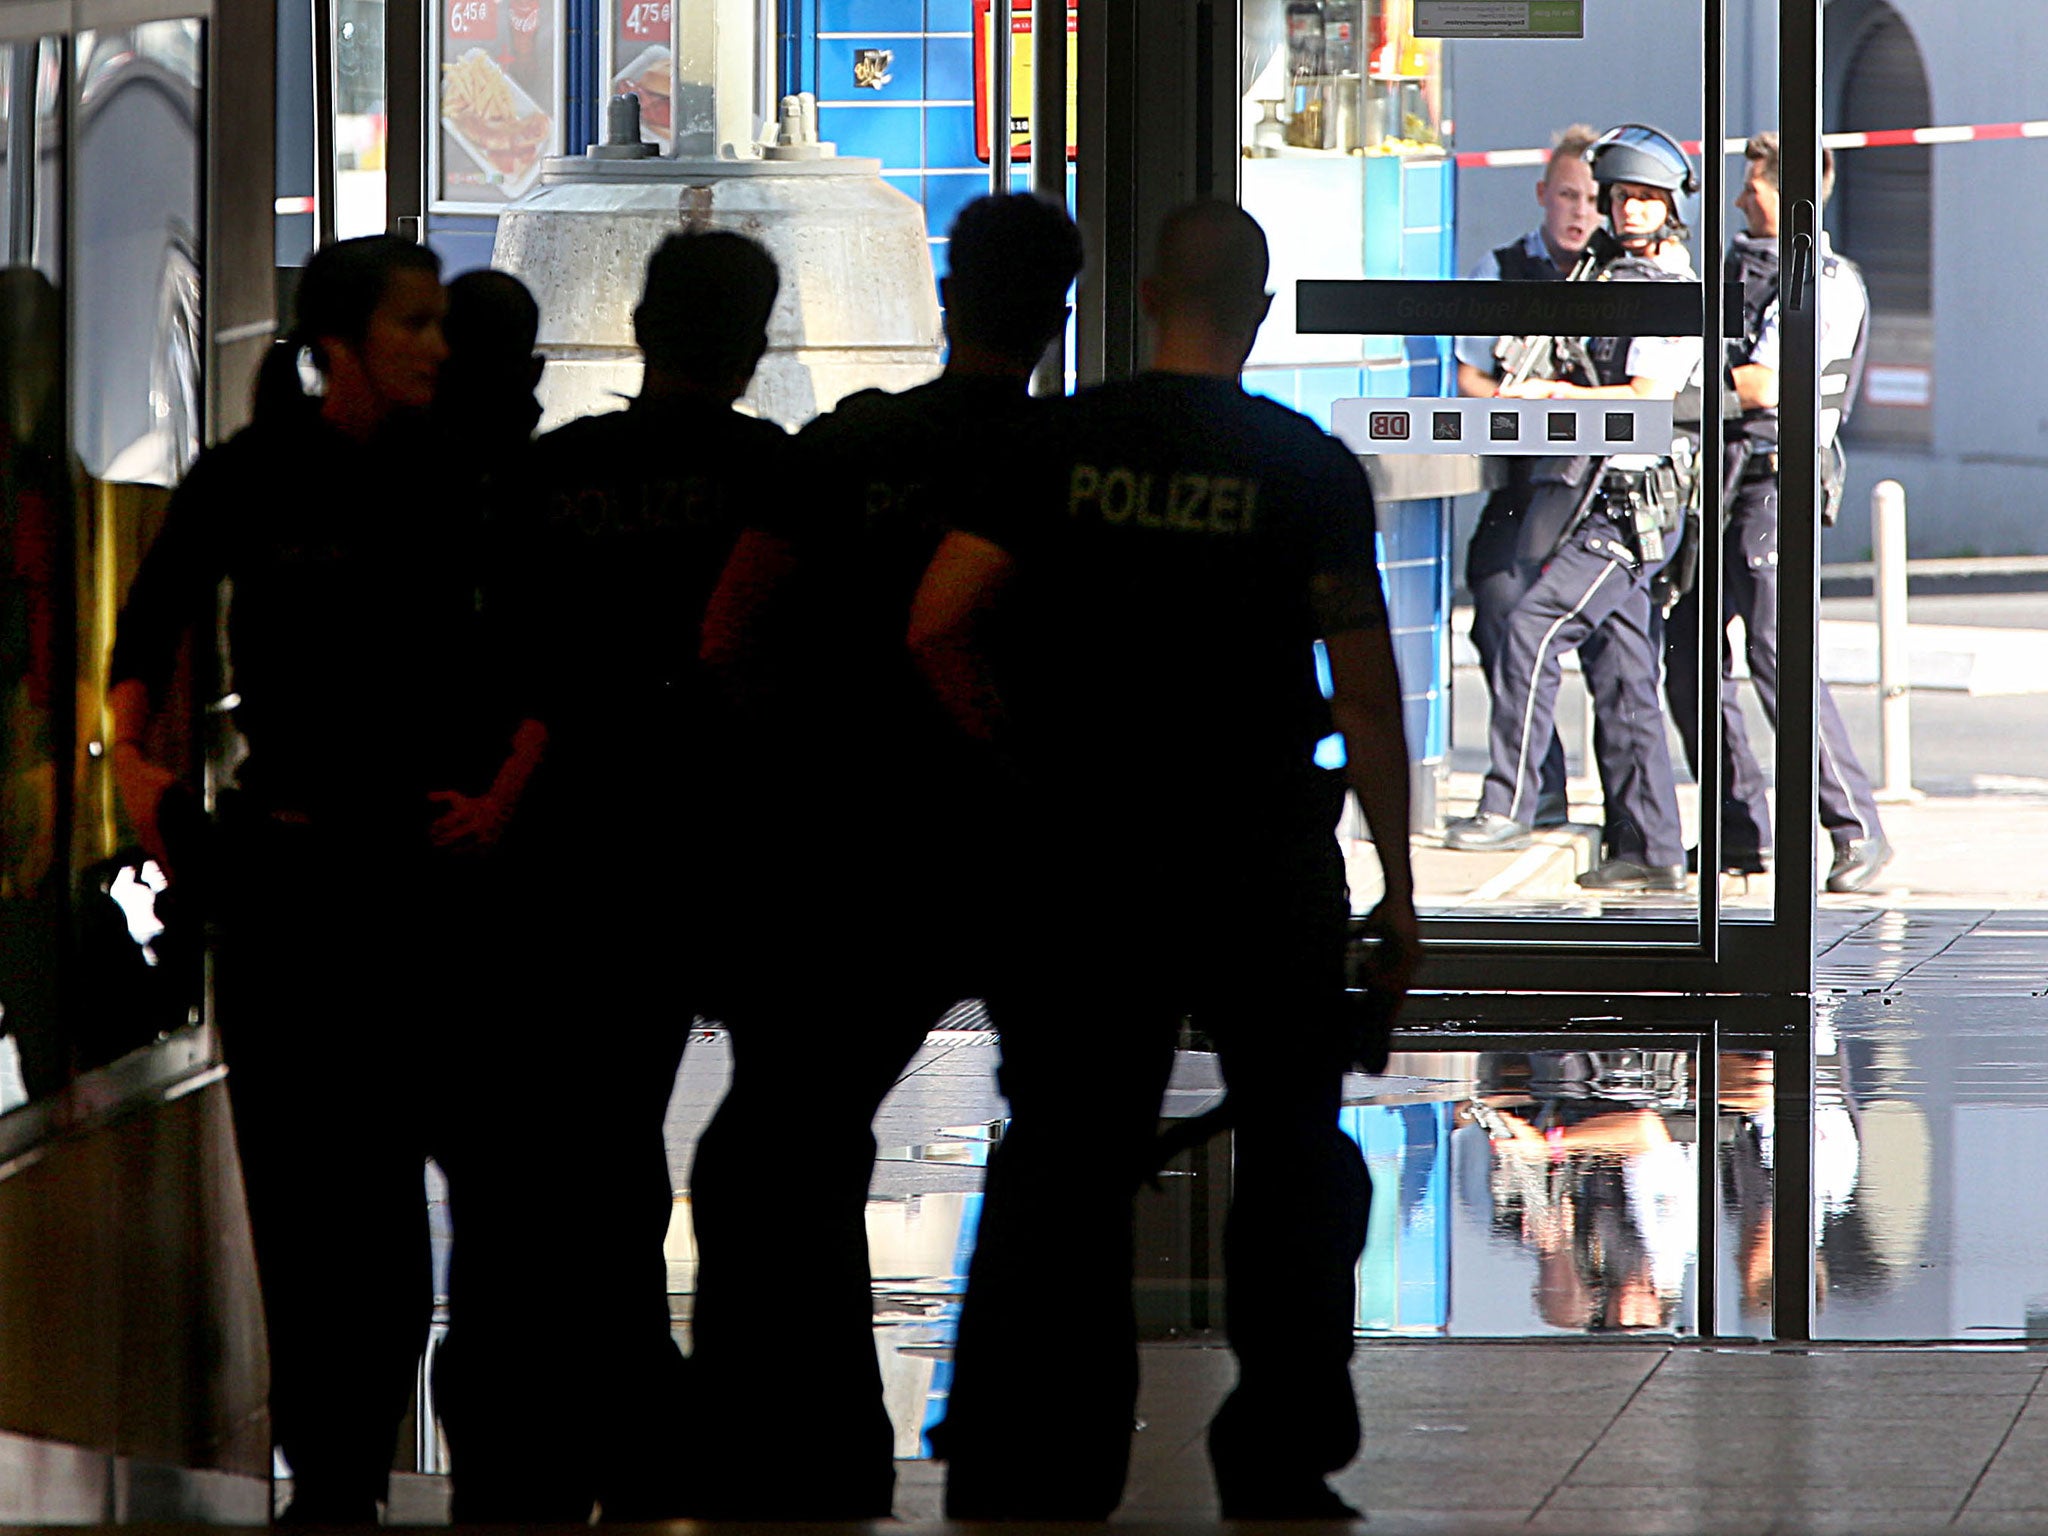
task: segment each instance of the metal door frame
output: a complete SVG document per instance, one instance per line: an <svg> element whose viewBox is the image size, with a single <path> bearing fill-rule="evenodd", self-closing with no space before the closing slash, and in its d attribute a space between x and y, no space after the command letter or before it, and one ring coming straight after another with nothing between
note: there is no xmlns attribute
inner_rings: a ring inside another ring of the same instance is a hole
<svg viewBox="0 0 2048 1536"><path fill-rule="evenodd" d="M1412 1010L1419 1031L1440 1038L1440 1021L1476 1018L1526 1020L1521 1033L1575 1034L1602 1019L1649 1039L1689 1036L1700 1044L1702 1124L1715 1124L1720 1051L1760 1045L1775 1052L1774 1335L1785 1340L1810 1337L1813 1297L1811 1197L1814 881L1778 879L1769 922L1725 921L1716 880L1702 884L1696 942L1658 943L1670 928L1612 921L1436 920L1426 924L1433 952ZM1083 384L1135 373L1143 355L1136 296L1152 230L1166 209L1192 196L1237 197L1238 42L1242 0L1080 0L1077 213L1090 256L1077 302L1077 371ZM1785 314L1781 335L1781 461L1807 470L1780 478L1780 721L1775 743L1778 870L1810 871L1816 851L1818 550L1818 324L1812 305ZM1788 274L1819 230L1822 0L1778 0L1783 264ZM1710 268L1724 247L1729 200L1725 138L1727 0L1702 0L1703 163L1702 248ZM1701 868L1718 869L1721 723L1716 688L1701 688ZM1716 1330L1718 1156L1701 1155L1700 1333ZM1720 523L1707 517L1699 586L1702 614L1719 613L1722 599ZM1717 336L1731 306L1714 269L1702 273L1702 335ZM1762 1029L1714 1022L1719 1015L1756 1017L1771 1021ZM1719 430L1719 400L1705 403L1709 436Z"/></svg>
<svg viewBox="0 0 2048 1536"><path fill-rule="evenodd" d="M1077 296L1078 373L1083 383L1128 375L1140 366L1142 348L1135 288L1149 254L1149 233L1166 209L1192 196L1236 197L1239 0L1080 0L1080 103L1077 211L1090 256ZM1779 879L1769 922L1725 921L1716 879L1701 882L1697 939L1673 943L1669 923L1462 918L1426 920L1433 951L1423 980L1445 990L1806 996L1811 993L1814 904L1811 882ZM1784 815L1784 806L1814 806L1817 750L1813 711L1817 605L1818 471L1781 482L1781 527L1804 535L1780 539L1781 718L1792 726L1776 739L1778 870L1811 869L1815 850L1813 816ZM1787 271L1791 271L1794 209L1817 206L1820 0L1783 0L1780 80ZM1783 462L1814 465L1817 331L1787 320L1781 376L1800 385L1783 390ZM1711 147L1725 139L1726 0L1702 0L1703 139ZM1730 206L1727 156L1703 154L1702 251L1722 251ZM1715 689L1701 688L1701 805L1719 806L1721 719ZM1699 584L1702 613L1718 613L1721 601L1720 528L1708 517ZM1707 272L1701 286L1703 333L1718 335L1729 306L1716 272ZM1702 814L1701 866L1719 868L1719 818ZM1706 407L1709 438L1719 429L1719 403L1710 390Z"/></svg>

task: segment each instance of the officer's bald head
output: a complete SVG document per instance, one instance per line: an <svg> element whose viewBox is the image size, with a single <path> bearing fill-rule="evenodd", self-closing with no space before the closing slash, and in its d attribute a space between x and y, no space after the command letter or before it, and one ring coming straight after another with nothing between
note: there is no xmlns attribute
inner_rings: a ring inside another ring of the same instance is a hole
<svg viewBox="0 0 2048 1536"><path fill-rule="evenodd" d="M1168 214L1160 229L1156 258L1148 286L1149 309L1159 325L1196 324L1226 334L1255 332L1267 309L1268 245L1260 225L1241 209L1223 201L1207 200L1184 204Z"/></svg>

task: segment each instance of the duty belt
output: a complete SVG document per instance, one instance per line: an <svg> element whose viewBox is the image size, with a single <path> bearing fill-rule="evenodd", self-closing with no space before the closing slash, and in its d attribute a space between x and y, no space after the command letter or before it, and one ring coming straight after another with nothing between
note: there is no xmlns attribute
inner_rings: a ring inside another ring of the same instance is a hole
<svg viewBox="0 0 2048 1536"><path fill-rule="evenodd" d="M1744 464L1742 478L1745 483L1776 478L1778 472L1780 455L1775 451L1750 455Z"/></svg>

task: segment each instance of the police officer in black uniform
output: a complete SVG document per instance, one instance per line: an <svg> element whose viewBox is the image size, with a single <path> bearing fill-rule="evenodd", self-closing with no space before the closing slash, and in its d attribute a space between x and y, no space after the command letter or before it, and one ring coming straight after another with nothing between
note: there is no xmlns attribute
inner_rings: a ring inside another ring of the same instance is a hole
<svg viewBox="0 0 2048 1536"><path fill-rule="evenodd" d="M294 328L264 363L252 425L202 456L179 488L124 604L109 668L113 772L137 836L179 881L199 882L218 927L216 997L270 1349L271 1422L294 1475L294 1522L374 1524L428 1335L433 1298L422 1166L450 1137L449 1109L478 1057L499 1045L492 995L478 984L494 965L501 845L540 762L545 737L490 664L478 615L482 544L475 500L424 427L443 359L446 300L431 251L380 235L325 245L303 269ZM209 829L190 794L150 754L185 638L214 625L223 579L231 585L226 638L246 753ZM467 1269L454 1308L485 1303L492 1270ZM310 351L328 386L313 400L300 387L299 354Z"/></svg>
<svg viewBox="0 0 2048 1536"><path fill-rule="evenodd" d="M715 230L671 236L653 253L633 323L646 364L642 389L624 410L573 421L536 442L523 525L513 530L500 606L510 610L549 739L546 778L535 787L530 1007L549 1011L563 1045L538 1085L551 1134L535 1141L535 1176L558 1182L567 1157L591 1171L574 1190L580 1222L573 1242L512 1260L547 1267L563 1311L580 1319L582 1335L566 1358L535 1356L530 1365L574 1406L572 1424L541 1423L563 1443L526 1446L530 1462L572 1468L584 1481L552 1490L562 1519L587 1517L594 1497L611 1519L678 1515L688 1468L683 1362L671 1336L664 1243L674 1204L662 1126L693 1013L712 1011L719 949L711 925L727 904L713 881L734 823L731 788L715 769L729 726L698 662L702 617L752 501L789 493L788 434L735 408L763 354L781 280L771 256L746 236ZM458 1510L458 1518L504 1518L502 1510Z"/></svg>
<svg viewBox="0 0 2048 1536"><path fill-rule="evenodd" d="M1138 1383L1132 1300L1132 1196L1153 1165L1158 1116L1181 1016L1191 1013L1216 1042L1236 1113L1235 1186L1226 1242L1230 1337L1242 1371L1208 1438L1226 1518L1341 1517L1349 1511L1323 1479L1354 1455L1359 1430L1348 1365L1370 1187L1359 1151L1336 1124L1342 1075L1358 1044L1343 1014L1347 890L1333 835L1346 783L1358 795L1379 847L1387 894L1377 918L1393 949L1392 985L1403 986L1417 947L1408 852L1407 761L1367 486L1356 460L1301 417L1243 392L1238 375L1269 303L1264 233L1235 206L1199 202L1168 216L1141 298L1157 332L1151 371L1058 403L985 494L962 502L912 610L912 648L957 721L996 753L1026 792L1009 836L1023 854L1015 955L989 1000L1002 1037L1001 1081L1013 1119L991 1162L940 1449L950 1462L946 1509L955 1518L1106 1518L1120 1501ZM1341 777L1314 765L1316 742L1340 728L1350 764ZM1317 686L1312 643L1325 641L1336 691L1326 704ZM1047 1305L1048 1262L1057 1266L1058 1303Z"/></svg>
<svg viewBox="0 0 2048 1536"><path fill-rule="evenodd" d="M1689 495L1687 441L1678 439L1672 455L1542 460L1533 476L1543 487L1524 524L1525 549L1548 552L1540 578L1516 606L1492 674L1491 763L1476 815L1447 828L1446 845L1471 851L1525 845L1540 794L1539 757L1552 731L1562 654L1578 648L1601 727L1596 741L1606 808L1605 857L1579 880L1593 890L1676 890L1686 877L1676 795L1656 681L1662 646L1653 638L1650 580L1675 551ZM1587 153L1605 212L1625 253L1602 272L1602 280L1671 280L1690 275L1678 202L1698 189L1690 162L1668 135L1641 125L1624 125L1604 135ZM1603 337L1587 343L1596 377L1577 381L1532 379L1502 392L1530 398L1650 398L1674 396L1698 369L1698 342L1692 338Z"/></svg>
<svg viewBox="0 0 2048 1536"><path fill-rule="evenodd" d="M1768 721L1777 726L1778 494L1779 143L1775 132L1753 136L1745 147L1746 177L1737 201L1748 227L1731 241L1726 277L1742 285L1744 336L1730 346L1726 380L1740 410L1730 417L1730 449L1723 476L1728 522L1724 542L1724 605L1726 617L1742 616L1748 666ZM1821 681L1816 698L1819 745L1817 784L1820 821L1835 846L1826 889L1850 893L1865 888L1893 858L1874 797L1829 687ZM1829 248L1823 231L1818 289L1821 317L1823 479L1837 496L1841 487L1840 426L1854 400L1867 326L1868 298L1854 266ZM1723 620L1719 669L1724 761L1722 867L1737 874L1761 873L1771 846L1767 779L1750 744L1727 646ZM1700 632L1696 602L1685 602L1673 611L1668 629L1666 690L1696 771ZM1833 156L1824 149L1823 196L1832 190Z"/></svg>
<svg viewBox="0 0 2048 1536"><path fill-rule="evenodd" d="M1002 931L1003 847L962 829L1003 825L1003 798L915 672L903 642L913 594L961 501L993 466L1013 464L1013 430L1032 410L1030 374L1066 321L1066 295L1081 266L1080 236L1062 207L1026 194L971 202L951 228L942 290L949 350L941 378L903 393L860 392L801 432L796 493L757 499L707 616L704 659L737 698L736 742L756 804L748 857L722 882L753 920L734 942L752 958L720 1006L735 1052L733 1082L698 1146L690 1185L699 1255L692 1363L705 1411L691 1433L706 1454L687 1508L691 1515L759 1519L887 1519L893 1510L894 1440L877 1363L864 1213L875 1152L872 1118L933 1025L951 1005L986 989L986 941ZM801 720L807 740L841 743L828 812L835 864L852 898L824 924L808 915L809 891L788 874L809 858L815 823L791 812L815 793L815 754L790 748L789 722Z"/></svg>
<svg viewBox="0 0 2048 1536"><path fill-rule="evenodd" d="M1577 269L1586 245L1600 225L1596 185L1584 156L1598 135L1587 125L1574 125L1560 132L1535 191L1544 214L1541 224L1518 240L1489 251L1470 273L1473 280L1560 281ZM1465 584L1473 599L1472 640L1484 671L1491 673L1509 614L1540 574L1540 564L1521 553L1521 517L1532 497L1529 460L1517 458L1505 461L1509 481L1491 492L1467 549ZM1459 337L1456 348L1460 394L1477 397L1495 396L1504 370L1499 337ZM1535 827L1559 826L1567 820L1565 751L1554 729L1541 760L1539 799L1532 819Z"/></svg>

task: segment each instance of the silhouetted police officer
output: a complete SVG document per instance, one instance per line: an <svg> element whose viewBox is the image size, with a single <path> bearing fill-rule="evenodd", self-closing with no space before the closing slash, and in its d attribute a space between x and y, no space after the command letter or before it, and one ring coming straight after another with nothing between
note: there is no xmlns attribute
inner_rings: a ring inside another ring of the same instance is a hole
<svg viewBox="0 0 2048 1536"><path fill-rule="evenodd" d="M1065 296L1082 263L1079 235L1061 207L1019 194L971 202L951 229L943 294L949 353L941 378L900 394L860 392L800 434L796 490L757 499L706 623L706 656L740 701L734 747L746 757L757 828L745 861L724 883L752 922L732 943L748 960L720 1004L736 1053L731 1087L699 1144L690 1186L699 1252L692 1358L704 1411L691 1433L705 1453L688 1512L729 1517L875 1519L892 1513L894 1439L878 1372L864 1213L874 1155L873 1115L947 1007L989 985L982 951L998 932L1001 849L971 830L1000 824L1002 804L913 668L903 642L913 594L946 529L991 467L1014 463L1013 428L1030 411L1029 376L1065 320ZM822 826L841 899L823 922L811 918L809 885L790 876L811 862ZM833 743L828 798L817 800L819 757L788 734L801 720L806 741Z"/></svg>
<svg viewBox="0 0 2048 1536"><path fill-rule="evenodd" d="M202 456L179 488L125 602L110 667L113 765L129 820L176 881L206 874L219 929L215 991L270 1348L271 1423L294 1473L293 1521L373 1524L429 1331L433 1301L422 1164L445 1132L448 1089L492 1042L489 998L477 985L491 958L498 846L538 763L539 725L518 719L486 658L477 609L481 549L476 505L423 430L445 348L438 260L417 244L382 236L325 245L303 270L294 329L264 364L253 425ZM193 801L148 754L150 731L187 632L211 629L223 579L231 583L226 635L247 752L208 838ZM300 386L299 353L310 350L327 388L310 400Z"/></svg>
<svg viewBox="0 0 2048 1536"><path fill-rule="evenodd" d="M1574 125L1559 133L1535 192L1544 214L1540 226L1519 239L1489 251L1470 274L1474 280L1559 281L1571 275L1600 222L1597 188L1584 155L1598 136L1588 125ZM1522 517L1532 499L1531 461L1517 457L1505 461L1508 482L1491 492L1467 549L1465 584L1473 599L1472 640L1484 671L1490 674L1510 612L1540 574L1540 564L1521 549ZM1485 398L1496 394L1503 371L1496 337L1460 337L1456 344L1460 394ZM1554 729L1540 759L1540 795L1531 820L1535 827L1560 825L1568 819L1565 753Z"/></svg>
<svg viewBox="0 0 2048 1536"><path fill-rule="evenodd" d="M1137 1373L1131 1290L1132 1196L1148 1171L1179 1019L1190 1011L1215 1039L1236 1112L1235 1188L1226 1241L1230 1336L1242 1376L1209 1432L1225 1515L1244 1518L1346 1514L1323 1478L1353 1455L1359 1434L1348 1364L1370 1187L1358 1149L1336 1125L1342 1074L1356 1047L1342 1016L1347 888L1333 833L1346 782L1363 802L1387 877L1378 919L1399 954L1394 985L1403 985L1417 946L1408 855L1407 760L1366 482L1355 459L1301 417L1241 391L1239 372L1268 306L1264 234L1236 207L1199 202L1169 215L1140 298L1158 333L1151 371L1056 404L980 497L964 502L919 591L911 627L912 648L956 719L1002 758L1029 794L1006 836L1024 853L1013 953L990 1003L1002 1035L1001 1081L1013 1118L991 1162L940 1450L950 1461L946 1509L959 1518L1105 1518L1119 1501L1127 1468ZM1343 776L1314 766L1316 742L1341 729L1350 761ZM1312 660L1317 638L1326 644L1336 693L1323 701Z"/></svg>
<svg viewBox="0 0 2048 1536"><path fill-rule="evenodd" d="M1685 880L1683 841L1657 683L1662 647L1653 639L1650 579L1675 552L1688 491L1679 464L1668 456L1549 460L1546 502L1525 518L1524 540L1544 555L1541 578L1516 605L1491 676L1490 765L1475 816L1451 824L1446 845L1471 851L1524 846L1540 795L1539 759L1553 726L1562 655L1578 648L1600 725L1596 741L1605 805L1605 857L1578 880L1588 890L1677 890ZM1690 275L1678 202L1698 188L1689 160L1668 136L1640 125L1624 125L1603 136L1588 153L1603 208L1625 253L1602 272L1605 280L1658 280ZM1529 398L1652 398L1673 396L1698 370L1698 338L1602 337L1587 343L1597 377L1575 381L1531 380L1507 392Z"/></svg>
<svg viewBox="0 0 2048 1536"><path fill-rule="evenodd" d="M458 1518L535 1518L541 1491L559 1519L587 1516L593 1494L609 1519L674 1515L689 1454L680 1359L671 1335L664 1242L674 1202L662 1123L693 1015L708 1005L714 949L705 928L722 899L710 882L730 819L726 789L712 768L727 728L698 663L701 618L751 501L787 488L789 439L779 427L735 410L764 351L780 278L769 254L745 236L715 231L671 236L654 253L633 322L646 365L642 390L623 411L580 419L542 437L533 450L533 494L499 601L514 612L537 714L549 730L546 776L536 789L527 952L534 969L528 1007L547 1011L557 1047L538 1067L531 1112L547 1129L509 1122L507 1155L523 1144L533 1177L570 1204L571 1224L550 1224L550 1246L507 1259L544 1269L581 1334L562 1337L556 1359L534 1349L528 1398L462 1407L471 1414L530 1415L525 1468L508 1459L500 1470L520 1509L457 1507Z"/></svg>
<svg viewBox="0 0 2048 1536"><path fill-rule="evenodd" d="M1743 339L1730 347L1727 379L1741 409L1730 421L1731 454L1725 470L1724 612L1743 617L1748 668L1767 719L1777 725L1778 503L1779 142L1775 132L1753 136L1745 147L1746 176L1737 201L1748 228L1731 241L1726 275L1743 289ZM1819 817L1835 848L1826 889L1851 893L1867 886L1894 856L1867 778L1829 688L1823 680L1817 687ZM1840 427L1854 400L1869 312L1868 296L1854 265L1833 251L1823 230L1819 271L1822 476L1837 497L1841 488ZM1723 726L1722 868L1739 874L1762 872L1771 844L1768 783L1748 736L1727 645L1725 619L1720 629L1719 683ZM1688 756L1697 770L1700 626L1695 602L1675 608L1668 628L1667 683ZM1832 190L1833 155L1824 149L1823 198Z"/></svg>

